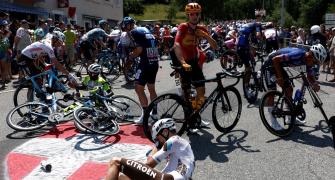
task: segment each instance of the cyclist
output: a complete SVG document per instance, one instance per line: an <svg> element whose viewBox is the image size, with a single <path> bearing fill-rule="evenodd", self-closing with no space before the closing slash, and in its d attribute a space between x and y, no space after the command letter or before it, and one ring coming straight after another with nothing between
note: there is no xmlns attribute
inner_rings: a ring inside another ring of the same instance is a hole
<svg viewBox="0 0 335 180"><path fill-rule="evenodd" d="M106 20L100 20L99 23L99 27L97 28L95 28L89 31L81 37L81 41L80 46L82 53L83 51L84 56L89 63L90 64L94 63L95 58L97 53L98 53L99 48L104 47L105 47L104 39L105 41L107 37L108 38L113 38L113 37L107 34L106 31L108 28L108 24Z"/></svg>
<svg viewBox="0 0 335 180"><path fill-rule="evenodd" d="M84 79L82 83L82 87L79 89L85 89L89 90L90 93L96 93L99 89L99 87L103 88L101 90L108 93L111 93L111 89L112 89L109 83L103 78L100 75L102 68L99 64L95 63L92 63L88 68L88 76L84 77Z"/></svg>
<svg viewBox="0 0 335 180"><path fill-rule="evenodd" d="M130 52L134 47L133 41L131 41L129 33L132 29L134 29L135 24L135 20L130 17L124 17L121 23L121 27L122 31L119 43L119 48L121 48L121 58L125 60L123 63L125 63L125 68L129 69L131 67L132 63L132 61L128 61L128 59L127 59Z"/></svg>
<svg viewBox="0 0 335 180"><path fill-rule="evenodd" d="M135 90L138 97L141 105L144 111L145 111L148 105L148 99L144 91L145 86L147 85L150 96L150 101L157 97L155 87L155 83L156 77L158 70L158 63L159 55L157 45L154 37L147 28L143 27L138 27L131 30L129 33L130 38L135 47L129 55L129 59L131 60L137 57L140 57L140 61L138 65L136 70L135 81ZM141 124L143 120L143 117L141 117L134 123ZM157 114L155 109L151 114Z"/></svg>
<svg viewBox="0 0 335 180"><path fill-rule="evenodd" d="M288 75L282 67L292 67L297 66L306 65L307 75L308 80L311 82L312 87L315 91L319 91L320 87L314 77L315 73L312 67L316 64L320 64L324 62L327 56L326 50L321 44L317 44L312 46L308 51L298 48L282 48L275 52L270 54L268 60L263 64L266 66L273 66L273 71L269 71L269 76L267 79L267 85L268 89L272 90L276 90L276 82L283 89L288 97L292 97L293 88L288 80L289 79ZM281 128L270 112L273 128ZM297 118L296 124L304 124L306 121L299 121ZM271 106L268 110L271 112L273 108ZM273 105L273 102L269 102L268 101L269 105ZM273 81L275 78L277 82Z"/></svg>
<svg viewBox="0 0 335 180"><path fill-rule="evenodd" d="M18 63L25 72L30 76L32 76L40 73L43 72L44 68L47 64L53 64L57 70L61 71L63 74L68 75L69 81L70 81L69 85L72 86L76 86L77 84L76 80L73 75L68 72L63 65L60 64L55 56L53 48L55 48L63 45L64 39L64 34L58 31L57 32L53 32L53 35L50 44L46 41L38 42L33 43L22 50L21 55L18 60Z"/></svg>
<svg viewBox="0 0 335 180"><path fill-rule="evenodd" d="M251 72L252 70L250 66L250 62L253 61L253 56L251 52L252 49L251 49L249 40L250 38L252 43L257 44L257 39L261 39L262 38L261 31L262 33L261 23L257 22L249 22L251 23L244 24L239 31L239 33L237 45L237 53L242 61L245 67L245 73L244 78L245 82L244 86L248 87L251 76ZM258 18L262 16L258 13L256 15L255 13L257 19Z"/></svg>
<svg viewBox="0 0 335 180"><path fill-rule="evenodd" d="M174 49L177 59L174 63L175 66L182 66L183 70L180 72L182 88L184 92L188 92L189 93L184 93L186 99L189 99L191 97L186 97L190 94L191 84L191 80L195 81L204 80L204 76L203 72L201 68L202 64L199 63L199 59L198 55L200 50L197 48L200 39L206 39L210 45L214 50L218 49L216 41L213 39L207 31L207 27L198 25L201 15L201 6L197 3L188 3L185 7L185 12L188 18L188 22L180 24L178 27L177 36L176 34ZM192 84L196 87L197 96L195 102L193 105L194 109L199 109L205 100L205 85L202 81L201 83L196 83ZM210 123L201 121L207 125Z"/></svg>
<svg viewBox="0 0 335 180"><path fill-rule="evenodd" d="M274 27L272 22L267 22L265 28L266 26L265 32L264 30L264 34L266 41L266 51L268 54L275 50L278 50L278 38L276 29Z"/></svg>
<svg viewBox="0 0 335 180"><path fill-rule="evenodd" d="M154 139L156 147L160 150L150 153L154 155L149 155L146 162L144 163L128 159L116 157L111 160L109 164L109 168L106 180L127 179L141 179L152 180L150 179L159 180L186 180L191 178L195 166L194 155L192 149L188 141L182 138L176 134L176 127L172 118L168 118L158 120L153 126L152 129L152 138ZM168 160L167 164L161 172L153 168L164 159ZM121 171L124 174L120 174Z"/></svg>

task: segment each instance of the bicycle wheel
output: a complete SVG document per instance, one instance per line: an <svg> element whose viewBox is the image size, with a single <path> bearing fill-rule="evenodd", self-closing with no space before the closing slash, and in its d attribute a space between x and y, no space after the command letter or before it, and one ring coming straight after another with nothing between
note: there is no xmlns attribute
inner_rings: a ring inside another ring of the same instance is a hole
<svg viewBox="0 0 335 180"><path fill-rule="evenodd" d="M114 135L118 133L119 131L119 127L118 123L114 120L106 113L102 111L95 108L85 107L80 107L74 111L74 115L75 121L79 123L81 126L90 131L93 132L104 135Z"/></svg>
<svg viewBox="0 0 335 180"><path fill-rule="evenodd" d="M37 99L35 92L31 85L20 85L15 91L13 97L14 106L17 107L19 105L23 104L27 102L32 102ZM18 114L22 116L24 114L19 110L18 109Z"/></svg>
<svg viewBox="0 0 335 180"><path fill-rule="evenodd" d="M290 100L280 92L276 91L268 91L263 97L261 101L261 103L259 107L259 111L262 122L268 131L273 134L280 137L284 137L287 136L293 131L294 127L295 116L293 112L294 112L294 108Z"/></svg>
<svg viewBox="0 0 335 180"><path fill-rule="evenodd" d="M238 64L238 60L239 56L238 55L235 51L229 50L225 51L222 55L222 59L221 57L220 63L222 68L228 70L235 70Z"/></svg>
<svg viewBox="0 0 335 180"><path fill-rule="evenodd" d="M121 126L121 124L125 124L134 123L134 121L140 118L143 114L143 110L140 104L133 99L129 97L122 95L114 95L116 96L112 96L111 100L108 100L108 104L113 110L116 114L117 116L116 120Z"/></svg>
<svg viewBox="0 0 335 180"><path fill-rule="evenodd" d="M49 108L47 104L36 102L27 102L16 107L9 112L6 119L8 126L15 130L20 131L30 131L42 128L44 126L48 123L48 116L53 113L52 112L51 108ZM19 112L23 114L19 114L19 113Z"/></svg>
<svg viewBox="0 0 335 180"><path fill-rule="evenodd" d="M249 83L244 82L246 81L244 77L243 80L243 89L244 95L248 102L251 104L255 103L257 99L258 95L258 88L257 77L256 72L252 72L251 75Z"/></svg>
<svg viewBox="0 0 335 180"><path fill-rule="evenodd" d="M183 99L178 95L176 94L164 94L154 99L149 105L144 113L143 120L143 126L144 132L148 139L152 141L151 134L153 124L158 120L164 118L170 118L174 119L176 127L177 134L181 136L184 132L186 129L187 125L186 121L187 115L189 115L187 106ZM157 110L157 114L153 114L153 110L155 107Z"/></svg>
<svg viewBox="0 0 335 180"><path fill-rule="evenodd" d="M121 74L119 70L120 70L120 64L117 62L113 62L111 61L116 61L115 59L109 60L102 60L102 59L97 62L102 66L102 74L101 72L102 77L106 79L111 82L117 79Z"/></svg>
<svg viewBox="0 0 335 180"><path fill-rule="evenodd" d="M241 97L238 91L235 87L231 86L228 86L225 90L218 94L218 96L214 99L212 111L212 116L214 125L218 131L222 132L223 133L227 133L233 129L237 124L240 118L242 107L242 102Z"/></svg>

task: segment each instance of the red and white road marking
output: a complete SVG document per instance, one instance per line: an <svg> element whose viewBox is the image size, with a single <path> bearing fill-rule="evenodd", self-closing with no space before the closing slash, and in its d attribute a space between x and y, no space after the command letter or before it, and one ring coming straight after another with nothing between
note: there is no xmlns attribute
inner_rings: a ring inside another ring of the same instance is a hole
<svg viewBox="0 0 335 180"><path fill-rule="evenodd" d="M145 153L152 148L152 144L144 135L141 126L128 125L126 126L121 126L121 131L119 135L110 137L107 139L101 140L104 136L90 136L77 133L71 124L65 124L58 127L59 132L51 132L41 137L35 138L30 140L16 148L12 152L7 155L6 162L6 169L7 179L21 179L32 180L41 179L45 180L70 179L101 179L106 175L107 169L107 164L114 156L123 157L142 161L146 160ZM51 172L44 172L41 168L40 162L44 159L53 166Z"/></svg>

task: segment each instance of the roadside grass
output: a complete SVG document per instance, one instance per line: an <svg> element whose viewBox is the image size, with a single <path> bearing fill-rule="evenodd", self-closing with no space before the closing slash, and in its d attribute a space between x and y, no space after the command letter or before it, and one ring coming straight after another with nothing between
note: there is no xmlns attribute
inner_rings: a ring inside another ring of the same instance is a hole
<svg viewBox="0 0 335 180"><path fill-rule="evenodd" d="M169 5L161 4L152 4L148 5L144 5L145 9L144 10L144 14L142 15L140 15L130 14L131 18L132 17L136 20L167 20L167 12L169 8ZM185 17L186 19L184 12L181 11L176 13L176 19L172 20L172 23L178 23L185 22Z"/></svg>

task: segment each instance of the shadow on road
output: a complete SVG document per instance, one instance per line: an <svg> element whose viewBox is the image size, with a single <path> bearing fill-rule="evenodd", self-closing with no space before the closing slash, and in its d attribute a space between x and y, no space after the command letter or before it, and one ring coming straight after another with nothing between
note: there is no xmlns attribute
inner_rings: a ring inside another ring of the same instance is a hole
<svg viewBox="0 0 335 180"><path fill-rule="evenodd" d="M216 143L211 141L215 138L212 134L205 130L201 130L199 134L190 135L189 138L196 160L205 160L208 155L212 161L219 162L227 162L228 160L226 155L237 149L241 149L242 151L249 152L260 152L260 150L252 150L250 145L243 145L248 134L248 132L244 130L234 130L227 134L223 134L219 136L215 139Z"/></svg>
<svg viewBox="0 0 335 180"><path fill-rule="evenodd" d="M327 124L325 120L320 120L318 125L312 126L297 126L292 134L287 137L283 138L278 138L267 141L267 143L270 143L281 140L290 141L303 144L322 148L329 147L333 147L333 141L331 135L332 134L323 134L322 137L317 136L311 133L318 131L322 131L324 133L330 133L330 129L327 126ZM304 129L308 128L311 130L305 130L304 132L303 127Z"/></svg>

